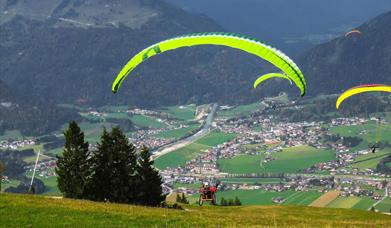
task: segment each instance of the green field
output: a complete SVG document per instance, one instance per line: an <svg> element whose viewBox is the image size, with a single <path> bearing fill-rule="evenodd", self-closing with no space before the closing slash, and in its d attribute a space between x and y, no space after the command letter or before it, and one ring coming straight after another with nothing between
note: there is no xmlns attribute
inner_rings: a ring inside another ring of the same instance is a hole
<svg viewBox="0 0 391 228"><path fill-rule="evenodd" d="M386 198L377 205L376 206L375 208L380 211L383 212L385 212L390 213L391 211L391 198L389 197Z"/></svg>
<svg viewBox="0 0 391 228"><path fill-rule="evenodd" d="M335 153L330 150L322 150L314 148L307 146L299 146L295 147L287 148L280 152L276 152L271 155L276 159L266 164L261 163L263 160L263 155L258 156L246 155L240 155L235 157L231 159L221 159L218 161L220 169L224 172L231 173L289 173L300 172L302 169L310 167L315 164L332 160L335 158Z"/></svg>
<svg viewBox="0 0 391 228"><path fill-rule="evenodd" d="M197 157L200 153L204 153L203 151L208 149L219 144L223 143L232 139L237 136L234 134L227 134L219 132L213 131L204 137L193 143L189 145L169 153L160 157L156 159L155 163L155 167L159 169L163 169L167 167L172 167L185 166L186 162Z"/></svg>
<svg viewBox="0 0 391 228"><path fill-rule="evenodd" d="M171 116L180 120L193 120L195 116L196 106L194 105L186 105L188 106L183 106L183 108L179 108L179 106L166 107L168 108L164 110L161 111L168 113Z"/></svg>
<svg viewBox="0 0 391 228"><path fill-rule="evenodd" d="M364 155L360 156L352 163L352 167L362 169L366 169L368 168L375 169L376 167L382 159L391 154L391 148L385 148L387 149L377 151L376 153L371 153Z"/></svg>
<svg viewBox="0 0 391 228"><path fill-rule="evenodd" d="M350 197L339 197L337 198L333 201L327 205L327 207L336 208L351 208L355 205L361 201L361 198L352 196Z"/></svg>
<svg viewBox="0 0 391 228"><path fill-rule="evenodd" d="M188 134L197 129L200 127L198 124L192 124L187 127L179 129L171 130L162 132L154 136L161 138L179 138L183 137L187 134Z"/></svg>
<svg viewBox="0 0 391 228"><path fill-rule="evenodd" d="M159 169L163 169L167 167L176 167L185 165L187 161L189 161L194 158L201 153L204 153L200 150L206 150L210 148L209 146L204 145L196 143L193 143L189 145L169 153L160 157L155 160L155 167Z"/></svg>
<svg viewBox="0 0 391 228"><path fill-rule="evenodd" d="M243 205L275 205L275 203L271 200L275 197L282 197L286 199L286 202L282 203L285 205L307 205L319 197L323 193L313 192L296 192L292 190L285 191L281 192L272 192L261 190L229 190L231 191L218 192L217 199L219 204L221 198L230 199L237 197L239 198ZM198 194L189 197L190 203L195 203L198 198Z"/></svg>
<svg viewBox="0 0 391 228"><path fill-rule="evenodd" d="M243 183L250 184L270 184L285 183L285 181L280 179L281 178L223 178L221 179L220 179L222 183L226 183L241 184L245 184Z"/></svg>
<svg viewBox="0 0 391 228"><path fill-rule="evenodd" d="M355 209L368 210L376 201L371 198L367 197L361 197L361 200L357 203L354 205L353 205L352 209Z"/></svg>
<svg viewBox="0 0 391 228"><path fill-rule="evenodd" d="M57 183L57 177L55 176L47 177L43 177L39 176L39 172L36 172L35 177L35 179L39 179L44 183L46 187L46 191L42 194L49 195L61 195L61 193L58 188ZM30 179L31 179L32 175L32 172L26 172L26 177Z"/></svg>
<svg viewBox="0 0 391 228"><path fill-rule="evenodd" d="M155 128L163 128L167 126L163 123L159 122L156 120L150 117L142 115L133 115L130 119L134 124L142 127Z"/></svg>
<svg viewBox="0 0 391 228"><path fill-rule="evenodd" d="M57 199L40 196L26 195L0 194L0 206L1 226L6 227L255 227L329 227L391 227L391 220L389 216L367 211L339 209L288 206L248 206L236 207L200 206L184 205L187 210L173 210L121 204L103 203L79 200Z"/></svg>
<svg viewBox="0 0 391 228"><path fill-rule="evenodd" d="M201 185L200 183L186 184L179 183L175 183L173 187L175 189L181 188L182 186L182 188L193 189L198 189L202 186Z"/></svg>
<svg viewBox="0 0 391 228"><path fill-rule="evenodd" d="M223 117L231 118L239 116L248 114L259 109L261 105L260 103L252 103L254 104L242 105L238 106L234 108L227 110L220 111L218 112L218 116Z"/></svg>
<svg viewBox="0 0 391 228"><path fill-rule="evenodd" d="M19 180L11 179L10 180L6 182L4 181L1 182L1 191L4 192L7 188L11 187L15 187L19 185L20 181Z"/></svg>
<svg viewBox="0 0 391 228"><path fill-rule="evenodd" d="M386 141L391 142L391 124L385 125L384 124L380 125L377 124L372 121L369 122L365 124L352 126L339 126L333 127L330 129L333 134L339 134L342 136L357 136L363 138L366 142L373 143L379 141ZM361 134L359 133L365 130L367 134Z"/></svg>

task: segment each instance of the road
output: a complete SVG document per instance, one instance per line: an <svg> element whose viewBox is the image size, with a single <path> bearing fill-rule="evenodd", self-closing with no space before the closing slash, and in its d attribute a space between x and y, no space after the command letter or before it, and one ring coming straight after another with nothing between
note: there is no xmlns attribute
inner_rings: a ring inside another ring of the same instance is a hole
<svg viewBox="0 0 391 228"><path fill-rule="evenodd" d="M153 151L152 159L156 159L161 156L186 146L190 144L207 135L210 131L211 125L212 123L218 107L218 103L214 103L212 107L211 111L208 115L203 126L199 131L192 135L188 137L171 144L162 147L157 149L158 150Z"/></svg>

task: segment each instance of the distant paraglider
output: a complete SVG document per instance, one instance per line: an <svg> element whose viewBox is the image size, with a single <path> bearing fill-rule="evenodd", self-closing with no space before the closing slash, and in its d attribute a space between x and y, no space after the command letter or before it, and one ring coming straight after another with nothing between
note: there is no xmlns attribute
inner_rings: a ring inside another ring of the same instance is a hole
<svg viewBox="0 0 391 228"><path fill-rule="evenodd" d="M352 88L346 91L339 96L336 102L336 109L338 109L341 103L345 100L354 95L367 92L387 92L391 93L391 86L386 85L382 84L366 84L368 85L363 85L355 87Z"/></svg>
<svg viewBox="0 0 391 228"><path fill-rule="evenodd" d="M255 88L253 89L257 88L258 85L264 81L272 78L282 78L290 81L290 82L292 86L292 81L289 77L284 74L278 73L271 73L263 75L257 79L254 83L253 87Z"/></svg>
<svg viewBox="0 0 391 228"><path fill-rule="evenodd" d="M134 56L132 58L123 68L118 75L112 85L112 90L115 94L119 89L124 80L139 64L153 56L161 53L179 48L201 45L215 45L226 46L244 51L257 56L271 63L278 68L297 85L301 92L301 96L305 95L307 87L305 79L300 69L290 58L280 51L272 47L265 44L260 41L250 37L231 33L217 32L211 32L207 33L196 33L172 38L155 44L143 50Z"/></svg>
<svg viewBox="0 0 391 228"><path fill-rule="evenodd" d="M354 34L362 35L362 32L360 30L354 29L350 31L345 34L345 37L347 37Z"/></svg>

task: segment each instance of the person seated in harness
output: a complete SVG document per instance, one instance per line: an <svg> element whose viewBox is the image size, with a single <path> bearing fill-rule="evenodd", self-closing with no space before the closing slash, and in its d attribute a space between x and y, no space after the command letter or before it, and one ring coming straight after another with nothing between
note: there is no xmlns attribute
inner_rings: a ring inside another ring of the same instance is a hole
<svg viewBox="0 0 391 228"><path fill-rule="evenodd" d="M207 182L203 182L203 184L201 190L204 195L205 196L207 197L205 198L210 198L212 197L212 193L211 188L209 182L205 181Z"/></svg>

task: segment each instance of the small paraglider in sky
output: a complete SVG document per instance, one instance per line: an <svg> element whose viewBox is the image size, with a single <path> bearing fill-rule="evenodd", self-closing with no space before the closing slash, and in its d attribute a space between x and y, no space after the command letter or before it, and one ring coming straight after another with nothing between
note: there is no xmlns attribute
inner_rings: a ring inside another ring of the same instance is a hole
<svg viewBox="0 0 391 228"><path fill-rule="evenodd" d="M355 34L360 35L362 35L362 32L360 30L354 29L350 31L345 34L345 37L347 37Z"/></svg>

